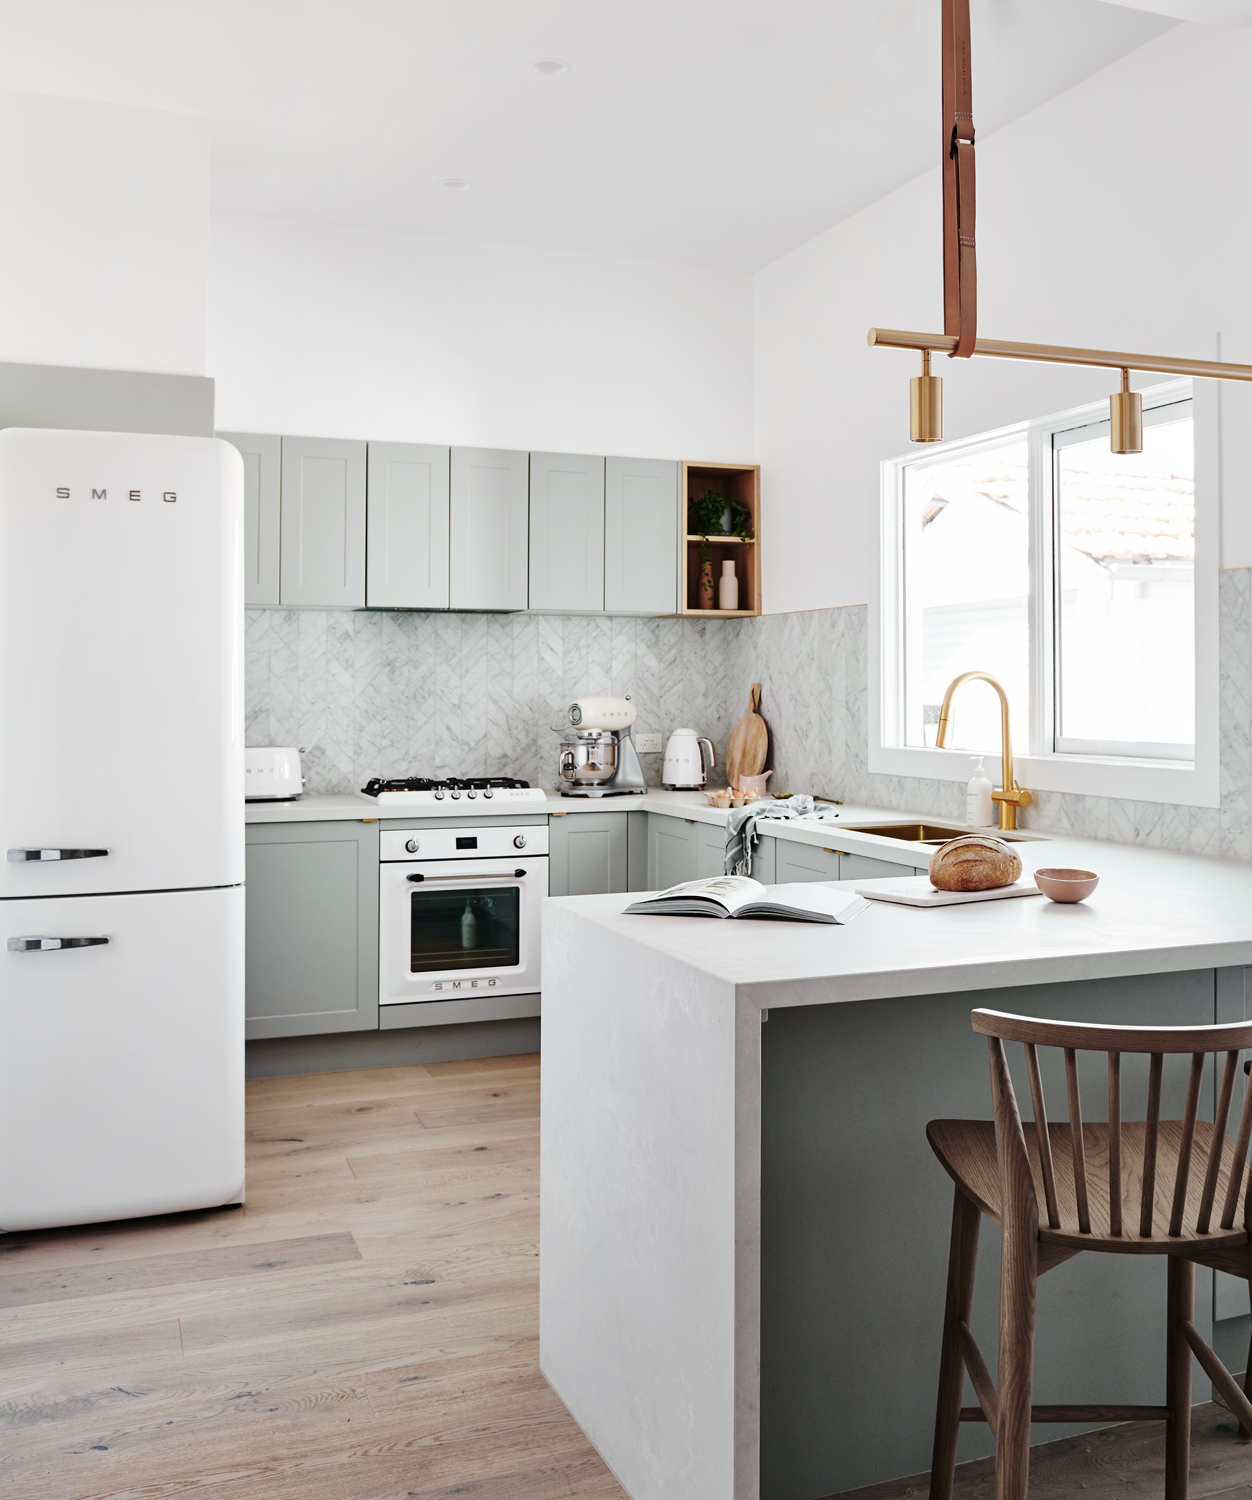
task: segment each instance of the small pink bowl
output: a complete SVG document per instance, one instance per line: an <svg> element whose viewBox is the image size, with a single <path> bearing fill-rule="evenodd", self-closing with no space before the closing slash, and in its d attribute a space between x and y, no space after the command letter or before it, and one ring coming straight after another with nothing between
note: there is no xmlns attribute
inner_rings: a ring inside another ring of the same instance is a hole
<svg viewBox="0 0 1252 1500"><path fill-rule="evenodd" d="M1094 873L1086 870L1054 868L1035 871L1035 880L1040 891L1053 901L1060 903L1074 903L1082 901L1092 894L1098 885L1099 877Z"/></svg>

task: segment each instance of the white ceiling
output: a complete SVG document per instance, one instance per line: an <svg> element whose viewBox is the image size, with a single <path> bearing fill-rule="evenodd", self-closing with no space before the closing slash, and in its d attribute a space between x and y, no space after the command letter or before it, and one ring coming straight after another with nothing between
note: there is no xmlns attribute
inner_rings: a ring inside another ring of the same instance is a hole
<svg viewBox="0 0 1252 1500"><path fill-rule="evenodd" d="M387 0L0 0L0 87L202 112L213 118L213 200L219 208L490 241L745 269L757 268L925 170L938 157L939 0ZM973 0L976 121L983 132L994 130L1156 36L1173 22L1101 0ZM571 64L569 73L543 77L532 63L553 56ZM445 177L469 180L463 192L436 186Z"/></svg>
<svg viewBox="0 0 1252 1500"><path fill-rule="evenodd" d="M1252 25L1252 0L1116 0L1116 2L1131 8L1181 20L1205 24L1230 25Z"/></svg>

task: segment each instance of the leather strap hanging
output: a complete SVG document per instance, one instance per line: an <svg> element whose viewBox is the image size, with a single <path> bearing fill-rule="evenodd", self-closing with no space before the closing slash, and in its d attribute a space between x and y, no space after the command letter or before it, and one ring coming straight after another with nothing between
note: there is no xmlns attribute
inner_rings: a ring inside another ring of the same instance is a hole
<svg viewBox="0 0 1252 1500"><path fill-rule="evenodd" d="M958 341L952 357L969 358L973 353L976 336L977 297L975 233L975 183L969 0L942 0L943 121L944 125L943 193L945 334L956 336Z"/></svg>

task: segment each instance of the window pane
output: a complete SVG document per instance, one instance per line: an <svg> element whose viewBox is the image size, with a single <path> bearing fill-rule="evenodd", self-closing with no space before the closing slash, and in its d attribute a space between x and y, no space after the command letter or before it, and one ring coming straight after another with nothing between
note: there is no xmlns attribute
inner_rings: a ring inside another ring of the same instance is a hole
<svg viewBox="0 0 1252 1500"><path fill-rule="evenodd" d="M1012 704L1014 748L1024 749L1028 738L1029 595L1028 448L1024 438L995 449L936 462L911 465L905 470L905 743L933 746L943 691L956 676L968 670L986 670L1001 681ZM997 753L1000 745L1000 701L989 685L969 684L955 701L949 747Z"/></svg>
<svg viewBox="0 0 1252 1500"><path fill-rule="evenodd" d="M1057 447L1058 569L1058 749L1131 754L1187 754L1194 741L1194 502L1193 428L1189 402L1173 408L1187 415L1144 427L1144 451L1136 456L1110 453L1107 426L1091 440Z"/></svg>

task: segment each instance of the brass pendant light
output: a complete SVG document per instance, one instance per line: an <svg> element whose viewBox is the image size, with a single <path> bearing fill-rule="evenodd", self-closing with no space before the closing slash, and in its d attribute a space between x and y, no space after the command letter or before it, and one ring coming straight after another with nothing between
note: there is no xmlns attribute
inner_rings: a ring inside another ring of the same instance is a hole
<svg viewBox="0 0 1252 1500"><path fill-rule="evenodd" d="M910 380L910 435L913 442L938 442L943 436L943 381L929 371L931 353L945 353L951 358L991 357L1121 370L1121 390L1110 397L1111 447L1114 453L1141 453L1143 440L1142 397L1129 386L1130 370L1226 380L1252 381L1252 366L1217 361L1193 360L978 338L975 227L975 192L969 0L942 0L943 216L944 330L942 335L873 328L868 333L869 346L917 350L922 353L922 374Z"/></svg>
<svg viewBox="0 0 1252 1500"><path fill-rule="evenodd" d="M1122 381L1121 391L1110 396L1111 438L1111 451L1116 454L1141 453L1143 446L1142 396L1130 390L1128 369L1123 368L1121 372Z"/></svg>

